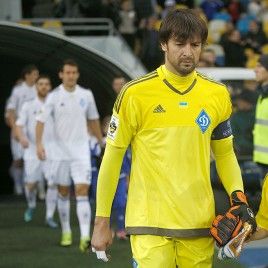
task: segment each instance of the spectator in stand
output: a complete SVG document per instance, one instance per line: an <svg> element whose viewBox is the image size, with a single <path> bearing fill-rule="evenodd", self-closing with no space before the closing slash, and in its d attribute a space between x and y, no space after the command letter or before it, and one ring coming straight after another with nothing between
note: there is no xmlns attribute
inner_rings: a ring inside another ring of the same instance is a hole
<svg viewBox="0 0 268 268"><path fill-rule="evenodd" d="M198 67L215 67L217 66L216 61L216 55L214 50L209 48L205 49L204 49L201 54L200 59L202 63L200 64L204 63L203 66L200 66Z"/></svg>
<svg viewBox="0 0 268 268"><path fill-rule="evenodd" d="M114 0L102 0L102 17L109 18L113 21L115 27L118 29L119 25L120 25L121 21L120 17L119 12L120 7L118 1Z"/></svg>
<svg viewBox="0 0 268 268"><path fill-rule="evenodd" d="M236 112L232 115L231 120L231 124L233 132L234 138L234 145L238 158L242 156L252 156L253 150L253 137L252 132L254 125L255 116L254 107L254 96L252 96L254 93L248 90L244 89L241 93L234 98L234 103L236 107Z"/></svg>
<svg viewBox="0 0 268 268"><path fill-rule="evenodd" d="M110 97L109 102L107 105L106 115L111 115L113 111L113 107L117 97L123 87L127 82L126 78L122 75L118 75L114 77L112 83L112 87L113 93Z"/></svg>
<svg viewBox="0 0 268 268"><path fill-rule="evenodd" d="M136 29L135 22L136 16L132 3L132 1L128 0L123 0L121 4L121 9L119 13L120 15L120 21L119 30L123 37L131 48L134 50L135 42L135 37Z"/></svg>
<svg viewBox="0 0 268 268"><path fill-rule="evenodd" d="M166 17L169 12L175 9L176 9L176 1L174 0L165 0L164 7L163 12L162 10L161 17L162 19Z"/></svg>
<svg viewBox="0 0 268 268"><path fill-rule="evenodd" d="M143 33L146 27L146 20L151 16L154 14L154 8L151 1L145 0L133 0L134 8L136 16L137 33L136 36L137 45L135 53L136 55L141 56L142 51L143 37Z"/></svg>
<svg viewBox="0 0 268 268"><path fill-rule="evenodd" d="M146 27L143 33L143 43L142 48L141 59L145 66L149 71L151 71L155 69L162 63L163 59L163 55L161 52L158 41L158 31L155 26L157 22L157 18L153 16L147 20L147 22Z"/></svg>
<svg viewBox="0 0 268 268"><path fill-rule="evenodd" d="M253 16L258 17L262 9L261 2L262 1L257 0L253 0L251 1L250 1L248 5L247 12L248 14Z"/></svg>
<svg viewBox="0 0 268 268"><path fill-rule="evenodd" d="M239 18L242 11L242 8L240 4L239 0L230 0L230 3L229 3L227 8L230 15L231 15L233 23L236 23Z"/></svg>
<svg viewBox="0 0 268 268"><path fill-rule="evenodd" d="M137 20L138 24L143 20L147 18L148 18L153 15L153 9L154 11L151 1L145 0L133 0L134 8L137 16Z"/></svg>
<svg viewBox="0 0 268 268"><path fill-rule="evenodd" d="M266 43L267 43L267 39L260 25L256 20L252 20L249 25L249 30L245 37L244 38L244 43L257 51L260 51L262 46Z"/></svg>
<svg viewBox="0 0 268 268"><path fill-rule="evenodd" d="M234 24L231 22L227 22L225 26L225 30L223 34L221 35L219 43L221 46L225 46L224 45L228 39L229 35L235 28Z"/></svg>
<svg viewBox="0 0 268 268"><path fill-rule="evenodd" d="M254 92L253 96L254 102L254 106L256 106L257 98L258 100L259 92L255 89L257 89L257 82L254 80L244 80L243 84L243 88L246 90L251 91L253 94Z"/></svg>
<svg viewBox="0 0 268 268"><path fill-rule="evenodd" d="M240 17L236 24L236 29L239 30L240 34L243 36L245 36L248 32L249 30L249 26L251 21L257 19L253 16L251 16L246 13L241 13Z"/></svg>
<svg viewBox="0 0 268 268"><path fill-rule="evenodd" d="M225 66L228 67L243 67L245 66L246 58L245 54L244 47L241 41L241 36L239 32L235 29L229 33L228 39L223 43L223 46L225 54Z"/></svg>

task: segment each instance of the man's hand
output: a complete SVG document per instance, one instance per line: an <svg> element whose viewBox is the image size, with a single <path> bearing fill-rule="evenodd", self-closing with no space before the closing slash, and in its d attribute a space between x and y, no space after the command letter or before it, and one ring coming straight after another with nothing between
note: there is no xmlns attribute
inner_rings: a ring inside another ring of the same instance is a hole
<svg viewBox="0 0 268 268"><path fill-rule="evenodd" d="M29 142L26 137L21 137L20 140L19 139L21 145L24 149L29 147Z"/></svg>
<svg viewBox="0 0 268 268"><path fill-rule="evenodd" d="M15 126L11 128L11 135L15 140L19 142L19 137L17 131L16 126Z"/></svg>
<svg viewBox="0 0 268 268"><path fill-rule="evenodd" d="M243 192L239 191L234 191L231 195L230 199L231 201L231 207L225 215L218 215L213 222L210 231L211 234L216 241L218 246L221 247L225 246L231 239L237 236L239 232L243 229L244 224L247 223L251 226L251 233L255 232L256 228L256 223L253 212L249 207L247 202L246 197Z"/></svg>
<svg viewBox="0 0 268 268"><path fill-rule="evenodd" d="M111 229L110 228L110 218L106 217L96 217L95 222L93 234L91 243L92 249L92 251L96 253L98 259L102 259L103 261L107 261L110 259L106 257L105 251L112 243L113 238Z"/></svg>
<svg viewBox="0 0 268 268"><path fill-rule="evenodd" d="M39 143L38 145L37 143L37 154L38 158L42 161L46 159L46 155L45 150L43 144Z"/></svg>
<svg viewBox="0 0 268 268"><path fill-rule="evenodd" d="M212 235L216 242L218 247L222 247L225 245L234 237L239 233L242 227L242 222L239 218L239 217L232 214L231 212L233 208L229 208L231 209L224 215L218 215L214 220L212 223L212 226L210 230L211 235Z"/></svg>

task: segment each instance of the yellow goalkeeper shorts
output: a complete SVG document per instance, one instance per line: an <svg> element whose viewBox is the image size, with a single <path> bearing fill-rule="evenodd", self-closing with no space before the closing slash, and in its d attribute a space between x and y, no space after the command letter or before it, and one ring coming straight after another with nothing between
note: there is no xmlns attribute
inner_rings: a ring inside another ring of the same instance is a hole
<svg viewBox="0 0 268 268"><path fill-rule="evenodd" d="M204 238L171 238L158 236L146 235L131 235L131 245L133 256L133 267L142 268L177 268L175 267L184 268L211 268L213 259L214 247L213 239L208 237Z"/></svg>

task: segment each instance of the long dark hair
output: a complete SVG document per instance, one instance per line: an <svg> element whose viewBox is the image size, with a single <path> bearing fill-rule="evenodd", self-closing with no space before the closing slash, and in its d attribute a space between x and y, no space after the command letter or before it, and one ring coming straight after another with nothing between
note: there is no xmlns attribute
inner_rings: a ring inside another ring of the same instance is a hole
<svg viewBox="0 0 268 268"><path fill-rule="evenodd" d="M159 32L159 38L160 44L167 43L170 38L173 38L179 41L185 41L189 39L192 39L196 37L200 37L202 45L205 45L207 39L208 33L208 29L206 23L200 16L198 13L191 9L177 9L170 12L164 19L161 24Z"/></svg>

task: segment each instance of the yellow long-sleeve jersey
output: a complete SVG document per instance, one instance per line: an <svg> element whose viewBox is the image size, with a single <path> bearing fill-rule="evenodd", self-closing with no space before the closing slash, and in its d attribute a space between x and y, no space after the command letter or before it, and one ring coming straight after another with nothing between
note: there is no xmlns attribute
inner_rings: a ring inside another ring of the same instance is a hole
<svg viewBox="0 0 268 268"><path fill-rule="evenodd" d="M212 148L218 161L218 167L221 178L228 193L237 190L243 190L243 186L240 171L232 147L232 135L229 120L231 112L231 104L229 94L225 86L209 79L195 71L186 77L180 77L168 71L165 66L161 66L155 71L139 79L129 82L123 89L117 99L109 128L107 142L108 148L100 171L97 194L97 216L109 216L116 178L118 174L118 164L121 160L123 151L131 144L132 156L132 162L126 214L126 228L129 234L147 234L177 237L207 236L211 223L215 216L214 199L210 179L210 148Z"/></svg>

